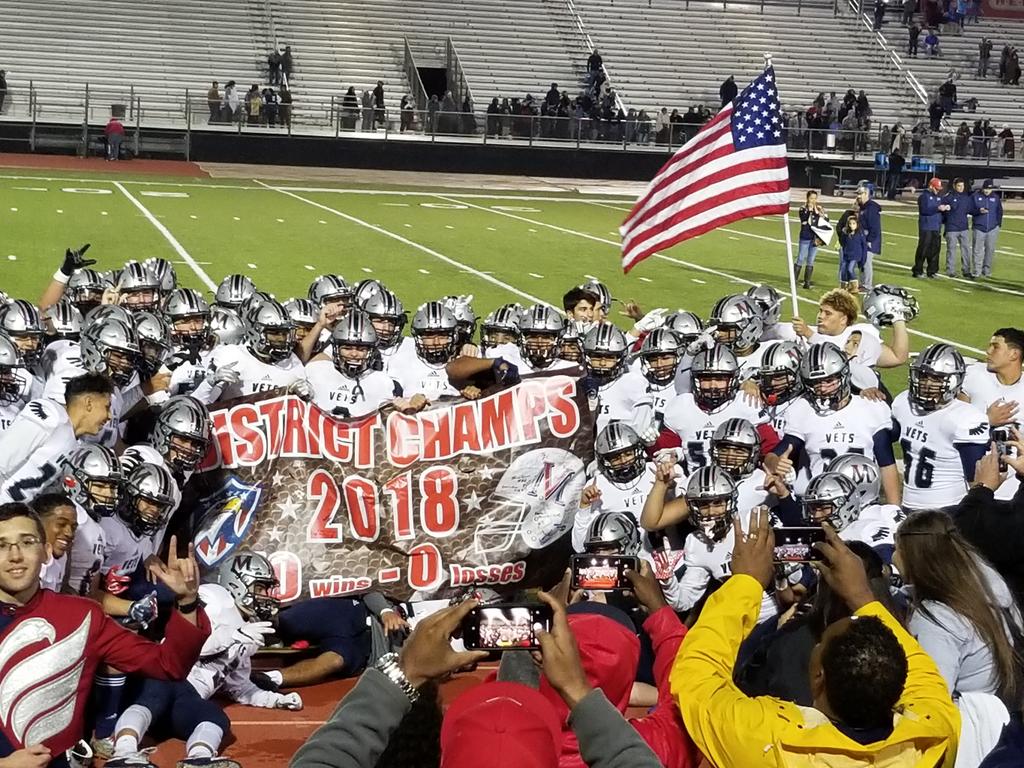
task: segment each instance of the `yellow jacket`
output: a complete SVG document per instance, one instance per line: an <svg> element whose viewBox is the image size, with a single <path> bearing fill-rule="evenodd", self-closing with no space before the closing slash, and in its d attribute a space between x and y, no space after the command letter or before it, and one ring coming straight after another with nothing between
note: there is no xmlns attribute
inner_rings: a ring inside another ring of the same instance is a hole
<svg viewBox="0 0 1024 768"><path fill-rule="evenodd" d="M733 683L733 669L740 645L755 626L761 605L762 587L748 575L734 575L707 602L697 623L686 635L669 680L687 729L696 744L715 768L863 768L953 768L960 729L960 715L935 664L910 634L876 601L858 610L857 615L878 617L895 633L908 658L908 676L889 739L864 746L844 735L819 710L768 697L749 698Z"/></svg>

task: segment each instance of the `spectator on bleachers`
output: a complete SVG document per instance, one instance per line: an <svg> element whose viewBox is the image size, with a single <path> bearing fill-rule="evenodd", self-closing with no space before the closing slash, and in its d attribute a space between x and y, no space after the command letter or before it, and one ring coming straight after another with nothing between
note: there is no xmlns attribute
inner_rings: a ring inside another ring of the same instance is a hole
<svg viewBox="0 0 1024 768"><path fill-rule="evenodd" d="M445 92L440 104L440 110L438 126L438 131L442 134L452 134L456 133L459 119L457 106L451 90Z"/></svg>
<svg viewBox="0 0 1024 768"><path fill-rule="evenodd" d="M952 113L956 106L957 100L957 87L952 79L947 79L939 88L938 92L943 111L944 116L948 116Z"/></svg>
<svg viewBox="0 0 1024 768"><path fill-rule="evenodd" d="M663 107L657 114L655 123L656 143L661 144L666 144L669 137L669 115L667 107Z"/></svg>
<svg viewBox="0 0 1024 768"><path fill-rule="evenodd" d="M924 41L925 50L927 55L931 57L936 57L941 56L940 40L935 29L929 29Z"/></svg>
<svg viewBox="0 0 1024 768"><path fill-rule="evenodd" d="M351 131L356 129L356 125L359 117L359 98L355 90L354 86L349 86L342 99L342 129Z"/></svg>
<svg viewBox="0 0 1024 768"><path fill-rule="evenodd" d="M917 4L916 0L903 0L902 9L902 24L905 26L909 26L917 9Z"/></svg>
<svg viewBox="0 0 1024 768"><path fill-rule="evenodd" d="M932 132L937 133L941 130L941 122L945 114L945 111L940 99L937 95L930 104L928 109L929 121L929 128Z"/></svg>
<svg viewBox="0 0 1024 768"><path fill-rule="evenodd" d="M977 73L979 77L987 78L987 72L993 45L990 39L985 36L979 44L979 57Z"/></svg>
<svg viewBox="0 0 1024 768"><path fill-rule="evenodd" d="M971 130L966 121L963 120L956 133L954 148L954 155L961 158L966 156L968 143L970 142Z"/></svg>
<svg viewBox="0 0 1024 768"><path fill-rule="evenodd" d="M427 128L429 133L433 134L438 131L438 113L441 107L440 101L435 93L430 96L427 105ZM366 92L364 92L364 106L366 102ZM365 117L366 111L364 108L364 123L366 119Z"/></svg>
<svg viewBox="0 0 1024 768"><path fill-rule="evenodd" d="M275 49L268 55L268 67L269 83L272 85L278 85L281 80L281 72L282 58L279 50Z"/></svg>
<svg viewBox="0 0 1024 768"><path fill-rule="evenodd" d="M877 31L880 30L884 22L884 18L886 7L886 0L875 0L873 13L874 21L873 30Z"/></svg>
<svg viewBox="0 0 1024 768"><path fill-rule="evenodd" d="M400 104L400 133L413 130L413 126L415 114L415 106L411 96L407 94L402 97Z"/></svg>
<svg viewBox="0 0 1024 768"><path fill-rule="evenodd" d="M383 126L385 125L385 102L384 85L382 80L378 80L375 88L373 91L373 98L375 110L374 113L374 123Z"/></svg>
<svg viewBox="0 0 1024 768"><path fill-rule="evenodd" d="M681 144L688 139L684 131L683 118L679 113L678 109L673 109L669 117L670 139L670 144L674 146L677 143Z"/></svg>
<svg viewBox="0 0 1024 768"><path fill-rule="evenodd" d="M837 116L842 103L841 99L837 95L836 91L831 91L829 98L826 104L826 110L833 116Z"/></svg>
<svg viewBox="0 0 1024 768"><path fill-rule="evenodd" d="M637 120L637 144L647 144L649 140L649 135L651 127L651 121L645 110L640 110Z"/></svg>
<svg viewBox="0 0 1024 768"><path fill-rule="evenodd" d="M734 80L734 76L730 74L720 86L720 91L721 107L723 108L734 100L738 93L738 87Z"/></svg>
<svg viewBox="0 0 1024 768"><path fill-rule="evenodd" d="M7 95L8 87L6 79L6 70L0 70L0 112L2 112L3 106Z"/></svg>
<svg viewBox="0 0 1024 768"><path fill-rule="evenodd" d="M240 119L240 112L241 100L237 90L236 82L232 80L226 84L224 94L224 102L222 106L223 115L223 121L230 123Z"/></svg>
<svg viewBox="0 0 1024 768"><path fill-rule="evenodd" d="M283 53L281 56L281 70L283 73L286 83L290 86L293 74L293 58L290 45L286 45Z"/></svg>
<svg viewBox="0 0 1024 768"><path fill-rule="evenodd" d="M262 91L264 118L264 123L270 127L276 127L279 115L279 98L274 89L269 86Z"/></svg>
<svg viewBox="0 0 1024 768"><path fill-rule="evenodd" d="M973 158L980 158L984 156L985 132L981 120L976 120L973 128L971 141Z"/></svg>
<svg viewBox="0 0 1024 768"><path fill-rule="evenodd" d="M107 142L107 161L115 161L120 159L120 149L125 133L124 127L120 120L115 116L111 116L104 130L104 134Z"/></svg>
<svg viewBox="0 0 1024 768"><path fill-rule="evenodd" d="M245 111L247 124L255 125L260 123L261 112L262 108L262 98L257 84L252 84L245 98Z"/></svg>
<svg viewBox="0 0 1024 768"><path fill-rule="evenodd" d="M588 58L587 67L588 72L587 81L587 85L588 89L593 88L602 72L603 66L603 60L596 47Z"/></svg>
<svg viewBox="0 0 1024 768"><path fill-rule="evenodd" d="M291 123L292 103L293 103L292 95L286 83L282 83L280 87L278 95L280 103L279 112L282 127L286 127L290 129Z"/></svg>
<svg viewBox="0 0 1024 768"><path fill-rule="evenodd" d="M475 135L477 130L477 123L471 98L467 93L461 106L461 114L460 119L462 132L467 135Z"/></svg>
<svg viewBox="0 0 1024 768"><path fill-rule="evenodd" d="M984 148L986 157L991 157L997 134L995 128L991 125L990 120L985 120L983 123L983 128L985 135L985 144Z"/></svg>
<svg viewBox="0 0 1024 768"><path fill-rule="evenodd" d="M998 78L1002 84L1006 84L1006 80L1005 75L1011 49L1010 45L1006 43L1001 51L998 70Z"/></svg>
<svg viewBox="0 0 1024 768"><path fill-rule="evenodd" d="M373 97L369 90L364 90L362 94L361 105L361 131L374 131L374 121L373 117L374 107Z"/></svg>
<svg viewBox="0 0 1024 768"><path fill-rule="evenodd" d="M1015 159L1015 139L1012 131L1008 124L1003 124L1001 132L997 135L1000 140L999 147L999 157L1011 160Z"/></svg>
<svg viewBox="0 0 1024 768"><path fill-rule="evenodd" d="M888 189L887 198L894 201L902 188L902 171L905 165L905 159L900 150L898 145L894 143L893 148L889 155L889 167L887 173L887 185Z"/></svg>
<svg viewBox="0 0 1024 768"><path fill-rule="evenodd" d="M915 23L908 29L908 46L907 51L908 55L916 58L918 53L918 42L921 30L919 26Z"/></svg>
<svg viewBox="0 0 1024 768"><path fill-rule="evenodd" d="M494 97L488 106L486 111L485 134L488 136L496 136L500 134L500 120L501 108L497 97Z"/></svg>
<svg viewBox="0 0 1024 768"><path fill-rule="evenodd" d="M1011 85L1020 85L1021 70L1017 48L1011 48L1007 63L1005 77L1005 83Z"/></svg>
<svg viewBox="0 0 1024 768"><path fill-rule="evenodd" d="M209 123L216 123L218 118L221 106L221 96L217 81L213 81L211 87L208 92L207 97L209 113Z"/></svg>

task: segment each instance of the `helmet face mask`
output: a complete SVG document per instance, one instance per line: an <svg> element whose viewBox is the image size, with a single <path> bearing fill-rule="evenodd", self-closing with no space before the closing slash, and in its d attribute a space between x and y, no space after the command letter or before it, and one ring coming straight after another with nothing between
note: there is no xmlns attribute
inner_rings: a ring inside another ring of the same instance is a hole
<svg viewBox="0 0 1024 768"><path fill-rule="evenodd" d="M119 459L110 449L99 445L87 445L76 450L65 459L63 465L64 477L61 490L70 498L82 507L94 520L115 515L122 497L124 480Z"/></svg>
<svg viewBox="0 0 1024 768"><path fill-rule="evenodd" d="M166 457L168 464L181 471L192 471L203 459L209 447L209 441L187 435L173 434L170 439L169 448Z"/></svg>
<svg viewBox="0 0 1024 768"><path fill-rule="evenodd" d="M484 320L481 326L480 336L481 346L486 349L505 344L519 344L519 323L523 308L517 304L506 304L490 313Z"/></svg>
<svg viewBox="0 0 1024 768"><path fill-rule="evenodd" d="M806 489L802 500L805 522L809 525L820 525L826 521L837 531L841 531L857 519L860 509L854 484L847 476L836 472L826 472L813 478Z"/></svg>
<svg viewBox="0 0 1024 768"><path fill-rule="evenodd" d="M800 365L800 377L805 396L815 411L820 415L828 415L844 408L850 400L852 392L849 363L844 353L831 342L812 345L802 358Z"/></svg>
<svg viewBox="0 0 1024 768"><path fill-rule="evenodd" d="M690 517L697 529L696 534L708 547L724 540L731 529L737 509L738 500L735 482L724 469L713 465L703 467L691 475L684 494L690 513Z"/></svg>
<svg viewBox="0 0 1024 768"><path fill-rule="evenodd" d="M112 379L121 386L129 384L139 362L139 355L122 349L112 348L106 352L105 357L107 369Z"/></svg>
<svg viewBox="0 0 1024 768"><path fill-rule="evenodd" d="M960 394L966 373L966 364L961 354L949 344L934 344L920 353L910 366L908 394L912 406L919 412L929 412L941 409L953 401Z"/></svg>
<svg viewBox="0 0 1024 768"><path fill-rule="evenodd" d="M339 371L351 377L356 377L366 372L371 365L373 354L373 347L359 344L346 343L345 345L335 345L334 350L334 362Z"/></svg>
<svg viewBox="0 0 1024 768"><path fill-rule="evenodd" d="M708 326L716 326L716 339L718 343L729 347L734 350L746 350L757 344L763 334L764 322L760 308L753 300L744 295L726 296L718 301L712 311Z"/></svg>
<svg viewBox="0 0 1024 768"><path fill-rule="evenodd" d="M0 404L5 405L10 405L20 401L23 385L23 380L21 377L22 366L0 364Z"/></svg>
<svg viewBox="0 0 1024 768"><path fill-rule="evenodd" d="M230 593L237 607L244 617L260 621L274 621L279 611L280 602L276 594L278 582L272 566L265 556L254 552L244 550L229 555L218 567L215 580Z"/></svg>
<svg viewBox="0 0 1024 768"><path fill-rule="evenodd" d="M151 312L159 308L159 291L149 288L141 288L140 289L122 290L120 304L131 311L147 310Z"/></svg>
<svg viewBox="0 0 1024 768"><path fill-rule="evenodd" d="M561 332L531 331L523 334L520 344L524 359L535 368L546 368L556 359L560 348Z"/></svg>
<svg viewBox="0 0 1024 768"><path fill-rule="evenodd" d="M401 301L389 290L381 286L361 301L360 306L369 319L377 335L377 344L379 349L390 349L401 343L403 330L408 321L408 317Z"/></svg>
<svg viewBox="0 0 1024 768"><path fill-rule="evenodd" d="M458 322L452 311L441 301L432 301L421 306L413 319L412 330L417 356L427 364L437 366L447 364L458 354Z"/></svg>
<svg viewBox="0 0 1024 768"><path fill-rule="evenodd" d="M38 310L29 301L18 299L5 306L0 305L0 331L4 331L18 348L24 366L31 367L37 364L41 358L44 346L43 326Z"/></svg>
<svg viewBox="0 0 1024 768"><path fill-rule="evenodd" d="M606 555L637 556L641 548L641 533L635 519L629 512L607 512L600 514L593 520L588 528L584 544L584 551L589 554Z"/></svg>
<svg viewBox="0 0 1024 768"><path fill-rule="evenodd" d="M92 509L100 516L108 517L114 514L120 501L121 491L121 483L112 480L96 479L84 483L84 490L91 502Z"/></svg>
<svg viewBox="0 0 1024 768"><path fill-rule="evenodd" d="M208 409L201 403L188 395L181 395L170 398L158 414L152 435L152 442L157 451L163 456L167 464L177 472L184 473L193 471L204 458L210 446L210 422Z"/></svg>
<svg viewBox="0 0 1024 768"><path fill-rule="evenodd" d="M731 401L734 397L738 388L736 377L728 374L711 372L693 375L693 390L695 401L704 411L714 411Z"/></svg>
<svg viewBox="0 0 1024 768"><path fill-rule="evenodd" d="M197 350L205 348L209 341L209 317L202 315L190 315L174 319L171 324L171 340L173 345L178 348Z"/></svg>
<svg viewBox="0 0 1024 768"><path fill-rule="evenodd" d="M295 343L295 329L293 321L283 306L274 299L269 298L254 306L243 321L246 327L245 342L251 353L259 359L272 363L282 362L292 356Z"/></svg>
<svg viewBox="0 0 1024 768"><path fill-rule="evenodd" d="M174 491L174 481L168 470L158 465L143 463L135 467L128 475L125 481L124 501L119 508L119 514L129 529L138 537L153 536L161 530L168 520L175 502Z"/></svg>

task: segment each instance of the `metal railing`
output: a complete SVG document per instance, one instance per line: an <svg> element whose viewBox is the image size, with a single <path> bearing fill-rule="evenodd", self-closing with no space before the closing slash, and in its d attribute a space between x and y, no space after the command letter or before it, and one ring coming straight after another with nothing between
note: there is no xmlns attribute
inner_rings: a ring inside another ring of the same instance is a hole
<svg viewBox="0 0 1024 768"><path fill-rule="evenodd" d="M564 0L569 13L574 22L577 32L582 39L589 54L597 48L586 29L581 16L575 6L573 0ZM615 104L616 108L625 112L627 108L614 84L614 79L612 74L606 64L602 63L602 70L610 88L615 94Z"/></svg>
<svg viewBox="0 0 1024 768"><path fill-rule="evenodd" d="M404 50L404 62L403 66L406 77L410 84L411 94L418 109L425 109L428 101L428 95L424 86L410 46L408 38L403 38Z"/></svg>
<svg viewBox="0 0 1024 768"><path fill-rule="evenodd" d="M468 97L470 104L474 103L472 91L459 57L452 39L449 35L445 42L445 55L448 90L453 92L457 104L462 105Z"/></svg>

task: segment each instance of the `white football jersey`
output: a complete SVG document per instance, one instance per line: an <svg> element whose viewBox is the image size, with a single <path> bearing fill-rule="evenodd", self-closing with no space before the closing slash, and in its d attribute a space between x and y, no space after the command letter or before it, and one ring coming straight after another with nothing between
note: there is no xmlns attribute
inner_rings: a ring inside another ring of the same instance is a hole
<svg viewBox="0 0 1024 768"><path fill-rule="evenodd" d="M105 534L100 523L92 519L81 505L75 504L78 521L78 525L68 557L68 583L70 591L79 596L89 596L93 577L100 573L104 561L106 546Z"/></svg>
<svg viewBox="0 0 1024 768"><path fill-rule="evenodd" d="M640 372L628 370L614 381L602 385L598 388L595 408L596 420L595 430L598 435L609 423L620 421L634 425L638 424L637 416L641 409L648 414L653 423L654 413L651 407L651 400L647 392L648 382Z"/></svg>
<svg viewBox="0 0 1024 768"><path fill-rule="evenodd" d="M601 513L616 511L628 511L636 518L638 525L647 498L655 482L655 465L649 461L643 473L631 483L621 484L610 481L603 473L599 472L586 486L595 485L602 495L588 506L581 506L577 512L574 521L572 536L573 547L576 552L584 552L583 546L591 521Z"/></svg>
<svg viewBox="0 0 1024 768"><path fill-rule="evenodd" d="M847 405L837 412L823 416L819 415L805 398L798 398L787 411L786 435L802 441L812 477L823 472L827 464L837 456L852 452L862 454L876 459L874 448L874 435L883 430L892 430L892 414L886 402L872 401L853 395Z"/></svg>
<svg viewBox="0 0 1024 768"><path fill-rule="evenodd" d="M500 358L515 366L521 375L543 372L551 372L576 367L576 363L556 358L547 368L535 368L524 358L518 344L505 343L483 350L483 357L490 359Z"/></svg>
<svg viewBox="0 0 1024 768"><path fill-rule="evenodd" d="M745 381L756 375L759 371L762 365L763 357L767 350L774 346L774 342L762 342L757 345L753 351L746 355L736 355L740 368L740 377L741 381Z"/></svg>
<svg viewBox="0 0 1024 768"><path fill-rule="evenodd" d="M958 446L970 444L987 446L990 440L987 414L970 404L957 400L938 410L922 414L916 413L910 401L908 391L897 394L892 407L892 414L899 427L899 442L903 453L904 471L903 505L910 509L933 509L957 505L968 491L968 484Z"/></svg>
<svg viewBox="0 0 1024 768"><path fill-rule="evenodd" d="M417 394L422 394L429 400L435 400L442 397L457 397L460 393L450 382L447 374L445 365L432 365L421 360L417 355L410 359L403 359L400 364L389 370L389 374L399 382L402 388L404 397L410 398Z"/></svg>
<svg viewBox="0 0 1024 768"><path fill-rule="evenodd" d="M869 323L857 323L849 326L836 336L829 336L821 334L815 331L808 341L809 345L824 342L830 342L846 352L849 357L869 367L873 366L877 363L883 349L882 342L878 329Z"/></svg>
<svg viewBox="0 0 1024 768"><path fill-rule="evenodd" d="M244 345L225 345L214 348L210 361L217 367L232 364L240 375L239 383L223 387L219 400L225 400L287 387L304 378L304 366L294 352L278 363L269 363L259 360Z"/></svg>
<svg viewBox="0 0 1024 768"><path fill-rule="evenodd" d="M756 426L768 420L756 407L751 405L739 394L731 401L713 413L708 413L698 406L691 392L674 398L668 405L664 420L664 426L680 437L688 474L710 463L710 443L715 431L722 423L731 418L744 418Z"/></svg>
<svg viewBox="0 0 1024 768"><path fill-rule="evenodd" d="M379 350L384 372L396 379L401 378L397 374L407 361L417 359L414 340L408 336L403 336L399 343L389 348ZM328 355L332 353L330 349L324 350Z"/></svg>
<svg viewBox="0 0 1024 768"><path fill-rule="evenodd" d="M46 562L42 563L40 574L40 587L60 593L62 589L67 562L67 554L59 558L50 557Z"/></svg>
<svg viewBox="0 0 1024 768"><path fill-rule="evenodd" d="M10 425L28 402L42 396L43 384L42 380L32 374L26 369L19 369L15 374L18 380L19 390L9 403L0 402L0 437Z"/></svg>
<svg viewBox="0 0 1024 768"><path fill-rule="evenodd" d="M100 572L104 575L115 569L123 576L129 576L135 572L146 559L158 551L159 543L154 536L137 537L128 527L119 515L102 518L100 522L104 536L104 557Z"/></svg>
<svg viewBox="0 0 1024 768"><path fill-rule="evenodd" d="M795 331L791 322L779 322L765 328L761 338L761 342L774 341L797 341L801 338Z"/></svg>
<svg viewBox="0 0 1024 768"><path fill-rule="evenodd" d="M15 501L29 502L55 480L59 474L60 460L77 446L78 442L65 408L61 405L45 398L29 402L0 437L0 503Z"/></svg>
<svg viewBox="0 0 1024 768"><path fill-rule="evenodd" d="M857 519L844 528L839 533L840 538L847 542L860 541L873 547L884 546L894 546L894 535L901 522L906 518L906 514L900 506L883 504L872 504L861 510Z"/></svg>
<svg viewBox="0 0 1024 768"><path fill-rule="evenodd" d="M1024 431L1024 382L1024 375L1014 383L1007 385L1000 383L995 373L989 372L984 362L968 365L963 387L963 391L970 399L972 404L980 410L987 412L988 407L1000 400L1007 402L1016 402L1020 404L1020 409L1013 426L1020 430ZM1002 500L1013 499L1019 487L1019 482L1014 472L1010 471L1006 479L996 492L995 497Z"/></svg>
<svg viewBox="0 0 1024 768"><path fill-rule="evenodd" d="M375 411L402 393L401 385L383 371L368 371L355 379L340 373L331 360L316 360L306 364L306 377L313 391L313 402L323 411L343 418L364 416Z"/></svg>
<svg viewBox="0 0 1024 768"><path fill-rule="evenodd" d="M197 362L184 361L172 371L168 392L169 396L188 395L207 405L216 401L221 395L221 386L208 383L206 377L211 366L212 356L212 350L199 352Z"/></svg>

